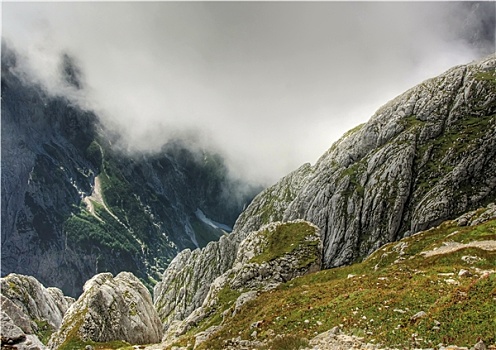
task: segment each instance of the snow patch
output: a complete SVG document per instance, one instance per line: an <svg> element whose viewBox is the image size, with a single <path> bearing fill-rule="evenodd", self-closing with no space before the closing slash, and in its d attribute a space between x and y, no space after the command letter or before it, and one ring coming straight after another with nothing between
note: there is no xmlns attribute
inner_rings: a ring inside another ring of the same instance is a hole
<svg viewBox="0 0 496 350"><path fill-rule="evenodd" d="M206 224L214 228L224 230L222 231L230 232L233 230L230 226L214 221L207 217L205 215L202 211L198 208L195 212L196 217L201 221Z"/></svg>

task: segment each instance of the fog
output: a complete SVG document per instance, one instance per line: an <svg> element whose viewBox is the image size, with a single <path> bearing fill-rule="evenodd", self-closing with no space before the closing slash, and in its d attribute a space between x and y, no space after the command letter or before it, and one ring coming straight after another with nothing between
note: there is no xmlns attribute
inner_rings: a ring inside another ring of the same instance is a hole
<svg viewBox="0 0 496 350"><path fill-rule="evenodd" d="M8 3L2 2L2 38L19 53L17 70L27 79L37 82L53 95L64 95L84 108L94 110L105 124L122 135L121 147L133 152L158 150L169 140L179 137L194 141L196 147L206 147L221 153L233 173L257 183L269 184L306 162L314 162L346 131L370 118L377 108L407 89L456 65L469 62L495 52L495 3L423 2L149 2ZM82 88L78 89L62 81L60 70L61 56L69 55L81 70Z"/></svg>

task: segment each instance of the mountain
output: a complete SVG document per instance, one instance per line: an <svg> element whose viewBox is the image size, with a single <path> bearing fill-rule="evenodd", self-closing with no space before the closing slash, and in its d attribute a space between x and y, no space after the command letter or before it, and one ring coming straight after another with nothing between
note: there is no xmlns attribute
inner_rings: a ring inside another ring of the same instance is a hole
<svg viewBox="0 0 496 350"><path fill-rule="evenodd" d="M12 272L34 276L43 284L59 287L68 295L76 296L81 293L84 282L97 273L129 271L135 274L150 288L174 256L183 249L202 247L229 231L238 215L259 189L231 178L221 156L207 151L192 151L179 139L165 145L161 152L152 154L138 153L130 154L111 146L119 141L109 130L105 130L93 112L82 109L64 97L48 94L42 87L31 82L17 70L17 55L2 41L1 167L2 195L1 237L2 241L2 277ZM60 73L69 88L81 89L80 71L71 58L66 55L61 58Z"/></svg>
<svg viewBox="0 0 496 350"><path fill-rule="evenodd" d="M457 67L408 91L382 107L367 123L347 132L313 167L307 163L258 195L236 221L233 232L200 248L183 250L171 262L154 288L153 307L149 292L135 276L126 272L119 274L99 273L86 283L83 295L76 301L62 296L60 291L43 287L31 277L12 275L2 278L2 304L10 308L1 318L10 326L2 329L2 341L22 344L47 338L53 330L50 343L53 349L97 348L192 349L311 349L361 348L366 349L414 348L464 349L449 344L485 349L487 344L495 344L496 252L495 158L496 146L496 54L480 61ZM38 313L40 298L53 299L53 313ZM115 213L112 207L95 212L101 220L104 212ZM96 208L100 191L93 191L91 196ZM140 345L158 339L163 335L162 344ZM103 160L101 174L112 174ZM60 311L66 310L60 323ZM57 323L45 328L55 318ZM86 216L93 215L88 207Z"/></svg>
<svg viewBox="0 0 496 350"><path fill-rule="evenodd" d="M164 273L163 279L155 288L154 299L159 314L166 328L184 319L203 304L208 292L208 285L232 267L239 245L248 234L271 222L301 219L311 222L319 228L323 244L322 267L329 268L360 261L383 245L409 236L496 200L496 56L493 55L480 61L452 68L443 74L420 84L381 107L368 122L349 131L322 156L313 167L307 163L259 194L237 220L232 234L216 243L210 243L204 250L186 251L179 254Z"/></svg>

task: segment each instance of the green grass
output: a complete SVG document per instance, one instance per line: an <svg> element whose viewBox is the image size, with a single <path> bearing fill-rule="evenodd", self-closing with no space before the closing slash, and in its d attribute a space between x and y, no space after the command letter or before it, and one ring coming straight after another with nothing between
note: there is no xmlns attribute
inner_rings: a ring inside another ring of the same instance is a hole
<svg viewBox="0 0 496 350"><path fill-rule="evenodd" d="M308 339L339 324L345 333L364 337L364 341L380 343L386 346L405 348L416 346L433 347L440 343L462 346L473 346L480 337L488 344L496 344L496 273L482 278L476 269L496 269L496 252L472 248L467 248L448 254L425 257L420 252L436 248L446 241L466 242L494 239L495 219L473 227L457 227L454 222L446 222L436 228L385 246L361 263L311 274L292 280L271 291L261 293L259 297L245 304L234 317L224 320L223 327L215 336L200 345L199 349L222 349L224 340L239 337L249 339L253 330L249 328L253 322L263 321L257 331L259 339L267 341L270 346L274 334L291 334L296 342L300 339ZM471 265L461 258L466 255L476 256L480 259ZM473 273L471 277L457 277L459 269L466 269ZM194 344L192 336L197 331L193 330L180 342ZM410 318L419 311L427 312L426 317L414 321ZM439 331L435 327L436 321L441 324ZM457 284L450 284L450 279L455 280ZM278 349L278 347L267 347L263 349ZM403 244L402 251L399 244Z"/></svg>
<svg viewBox="0 0 496 350"><path fill-rule="evenodd" d="M302 245L308 246L313 250L318 249L318 241L314 241L306 240L306 238L315 233L315 229L306 223L303 222L299 223L285 223L280 225L274 230L265 229L262 234L266 240L266 243L263 247L261 253L251 259L250 262L261 263L270 261L291 253L297 249L302 249ZM315 259L316 254L308 254L309 258ZM310 261L306 261L305 264L312 262Z"/></svg>

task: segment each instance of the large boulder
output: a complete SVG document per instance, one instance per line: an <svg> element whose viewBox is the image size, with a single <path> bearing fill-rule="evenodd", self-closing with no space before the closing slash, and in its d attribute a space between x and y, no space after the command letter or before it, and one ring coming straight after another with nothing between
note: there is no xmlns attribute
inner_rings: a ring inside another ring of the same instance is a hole
<svg viewBox="0 0 496 350"><path fill-rule="evenodd" d="M115 277L109 273L103 273L96 275L84 284L84 293L69 309L64 317L62 324L58 332L54 333L49 343L50 348L55 349L73 342L83 343L88 342L100 342L123 341L133 344L146 344L160 342L162 335L162 325L153 306L151 295L144 285L132 274L128 272L122 272Z"/></svg>
<svg viewBox="0 0 496 350"><path fill-rule="evenodd" d="M16 274L10 274L0 279L1 291L2 294L1 299L2 310L25 332L29 334L37 330L37 323L47 323L54 330L58 329L61 325L64 314L75 299L64 296L61 290L56 288L45 288L38 280L31 276L27 276Z"/></svg>

